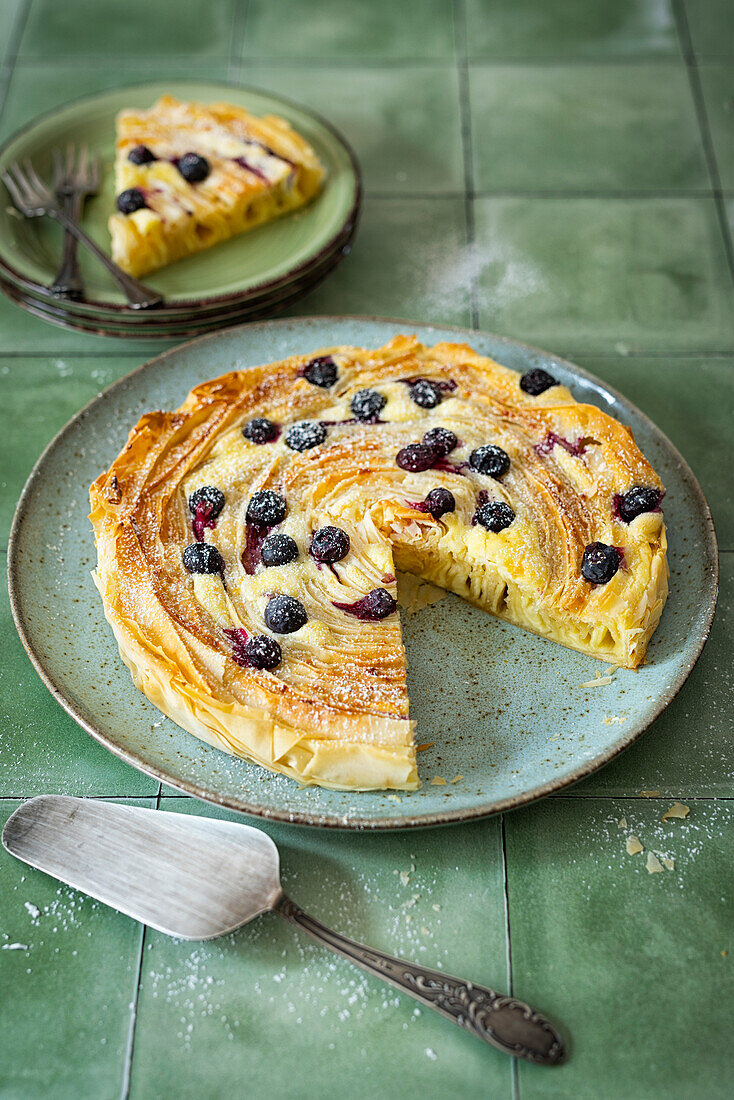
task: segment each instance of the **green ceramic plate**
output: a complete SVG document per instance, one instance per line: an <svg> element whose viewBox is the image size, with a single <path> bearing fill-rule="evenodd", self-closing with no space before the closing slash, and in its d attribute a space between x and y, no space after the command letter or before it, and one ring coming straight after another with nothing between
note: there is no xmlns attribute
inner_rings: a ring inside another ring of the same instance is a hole
<svg viewBox="0 0 734 1100"><path fill-rule="evenodd" d="M30 157L41 172L50 175L51 148L71 142L87 144L101 159L102 183L100 194L86 204L83 225L104 250L109 251L108 218L114 207L113 167L116 114L125 107L148 107L165 92L180 98L208 102L224 99L258 114L275 113L287 119L313 146L328 171L327 181L320 196L304 209L154 273L145 281L163 293L169 310L189 312L196 306L231 301L297 276L299 269L331 250L346 227L356 222L361 195L359 172L354 155L342 137L326 121L292 103L254 89L206 82L174 81L123 88L75 101L39 118L8 140L0 150L0 173L13 161ZM15 211L9 200L0 204L0 268L6 277L20 286L47 286L52 282L59 263L60 230L47 219L25 220ZM86 255L82 259L88 301L106 315L127 307L125 299L103 268Z"/></svg>
<svg viewBox="0 0 734 1100"><path fill-rule="evenodd" d="M198 310L188 318L156 317L157 311L136 314L132 311L116 314L114 321L103 320L75 309L72 304L28 293L0 276L0 288L10 300L34 316L65 329L82 331L98 335L137 340L144 339L179 340L190 339L208 332L245 322L269 317L294 304L323 281L346 254L342 248L313 265L309 265L296 279L263 295L251 296L241 302L212 309Z"/></svg>
<svg viewBox="0 0 734 1100"><path fill-rule="evenodd" d="M579 368L540 351L486 333L377 319L319 317L251 325L207 336L162 354L110 387L70 421L38 460L18 504L9 551L10 592L16 624L37 671L63 707L93 736L134 766L196 796L253 814L297 823L352 828L393 828L467 820L531 801L586 776L628 746L672 700L696 662L708 633L715 605L717 566L715 537L708 508L691 470L663 434L628 401ZM163 717L134 687L118 654L89 574L96 559L88 517L87 486L119 451L132 424L149 408L177 408L193 384L232 369L308 352L330 344L379 346L399 332L415 332L427 345L442 340L463 341L517 370L543 366L569 386L577 398L600 406L628 425L667 486L665 509L670 541L671 593L644 667L636 671L618 670L604 687L583 687L606 669L599 662L507 625L452 596L403 621L412 716L417 720L418 741L433 746L418 757L423 788L415 793L343 793L305 788L201 743ZM432 787L432 777L458 777L458 782Z"/></svg>

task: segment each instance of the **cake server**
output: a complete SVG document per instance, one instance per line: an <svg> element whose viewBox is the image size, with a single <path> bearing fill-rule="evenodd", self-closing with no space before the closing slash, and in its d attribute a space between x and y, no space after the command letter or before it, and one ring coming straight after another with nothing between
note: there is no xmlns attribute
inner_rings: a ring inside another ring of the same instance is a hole
<svg viewBox="0 0 734 1100"><path fill-rule="evenodd" d="M3 845L12 855L165 934L184 939L205 940L229 933L267 911L276 913L325 946L506 1053L538 1064L553 1065L563 1060L564 1047L560 1034L546 1018L516 998L382 953L343 936L310 917L285 895L280 883L278 848L264 831L245 824L79 798L49 795L29 799L8 819L2 834Z"/></svg>

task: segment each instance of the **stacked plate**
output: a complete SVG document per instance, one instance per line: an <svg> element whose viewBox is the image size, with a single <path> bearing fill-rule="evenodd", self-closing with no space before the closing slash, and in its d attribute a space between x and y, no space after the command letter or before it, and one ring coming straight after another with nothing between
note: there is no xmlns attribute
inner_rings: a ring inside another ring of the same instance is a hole
<svg viewBox="0 0 734 1100"><path fill-rule="evenodd" d="M40 173L50 179L51 149L68 143L85 144L100 158L102 184L99 195L87 201L82 225L101 247L109 252L107 220L114 207L113 169L116 114L126 107L148 108L162 94L203 102L228 101L260 115L274 113L286 119L310 142L328 172L323 191L309 207L181 261L146 278L143 282L164 294L164 305L149 311L133 311L103 267L81 247L79 253L86 286L86 298L75 301L53 297L48 290L60 263L61 230L47 218L27 220L14 209L7 193L0 209L0 289L12 300L32 314L60 326L114 337L175 339L194 336L221 327L268 316L292 304L323 280L350 250L359 215L361 192L359 166L348 144L326 121L288 101L253 89L206 82L174 81L119 89L79 100L38 118L13 136L0 150L0 173L14 161L30 158Z"/></svg>

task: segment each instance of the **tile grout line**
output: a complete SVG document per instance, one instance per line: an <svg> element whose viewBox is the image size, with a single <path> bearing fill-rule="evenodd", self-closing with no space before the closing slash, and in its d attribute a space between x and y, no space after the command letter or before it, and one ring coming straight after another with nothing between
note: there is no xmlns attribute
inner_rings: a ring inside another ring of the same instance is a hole
<svg viewBox="0 0 734 1100"><path fill-rule="evenodd" d="M514 988L511 935L508 875L508 868L506 834L506 814L502 812L500 820L500 832L502 864L503 899L506 939L506 963L509 986L509 995L514 997ZM519 1100L519 1080L517 1059L511 1057L511 1069L512 1091L513 1100Z"/></svg>
<svg viewBox="0 0 734 1100"><path fill-rule="evenodd" d="M677 32L687 71L691 93L698 120L700 134L713 191L713 197L731 280L734 287L734 248L726 211L719 169L709 123L704 94L696 57L694 51L686 12L683 0L673 0L673 9Z"/></svg>
<svg viewBox="0 0 734 1100"><path fill-rule="evenodd" d="M467 57L467 34L465 0L454 0L454 22L456 65L459 93L460 125L463 156L464 191L464 206L467 240L470 257L473 257L477 247L476 241L474 207L474 179L469 69ZM470 314L471 328L479 329L479 297L477 281L477 265L472 263L470 269Z"/></svg>
<svg viewBox="0 0 734 1100"><path fill-rule="evenodd" d="M607 349L562 349L550 354L570 360L583 358L608 359L623 362L627 360L644 359L703 359L727 359L734 358L734 345L728 349L698 349L694 350L675 348L617 352ZM9 350L0 352L0 360L9 359L96 359L128 358L138 360L141 354L146 355L147 351L136 352L126 349L107 351L102 350L96 351L70 350L59 354L48 349L35 350ZM174 349L175 345L169 348L165 346L165 342L160 343L159 354ZM400 321L412 320L418 324L429 324L414 318L396 318ZM439 322L431 327L442 327ZM448 328L457 327L447 323ZM324 314L315 317L332 316Z"/></svg>
<svg viewBox="0 0 734 1100"><path fill-rule="evenodd" d="M141 924L141 931L139 957L136 977L135 994L131 1006L131 1012L128 1031L128 1035L120 1094L120 1100L128 1100L130 1092L132 1068L138 1015L138 1007L141 988L147 925ZM162 783L159 781L155 805L155 810L159 809L162 792Z"/></svg>
<svg viewBox="0 0 734 1100"><path fill-rule="evenodd" d="M358 69L441 68L449 70L456 64L450 56L417 57L413 55L402 57L354 56L336 55L319 57L315 55L288 57L260 53L256 58L244 58L248 63L258 67L326 67ZM540 69L558 67L642 67L646 65L679 67L682 59L678 56L638 57L591 57L587 58L563 56L538 58L529 56L510 58L466 58L469 67L488 68L509 68L523 66ZM110 66L111 56L76 54L55 55L52 60L41 54L26 54L18 63L20 67L39 67L51 64L66 66L85 64ZM153 58L130 54L114 57L120 66L147 67ZM216 52L196 59L202 63L229 62L231 52L227 53ZM164 62L187 62L192 60L191 54L170 54L165 56ZM730 59L724 56L702 55L700 59L708 62L726 64Z"/></svg>
<svg viewBox="0 0 734 1100"><path fill-rule="evenodd" d="M468 188L472 198L490 199L572 200L631 201L690 199L713 198L714 191L711 185L698 187L642 189L628 188L609 189L599 188L485 188L475 189L470 185L466 190L394 190L377 187L370 188L369 198L385 200L457 200L465 197ZM469 96L468 83L466 91Z"/></svg>
<svg viewBox="0 0 734 1100"><path fill-rule="evenodd" d="M249 11L249 0L235 0L235 6L232 33L232 41L229 58L228 69L228 81L238 81L241 73L241 67L242 53L244 49L246 24Z"/></svg>

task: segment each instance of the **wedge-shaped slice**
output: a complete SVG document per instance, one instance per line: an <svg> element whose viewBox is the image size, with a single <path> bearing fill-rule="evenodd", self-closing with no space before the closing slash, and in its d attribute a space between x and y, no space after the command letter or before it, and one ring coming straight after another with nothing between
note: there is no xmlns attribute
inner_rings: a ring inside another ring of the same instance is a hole
<svg viewBox="0 0 734 1100"><path fill-rule="evenodd" d="M149 110L125 110L118 116L115 173L117 212L109 219L113 259L128 273L141 276L301 207L317 194L325 173L312 147L278 116L255 117L245 109L222 103L203 105L163 96Z"/></svg>
<svg viewBox="0 0 734 1100"><path fill-rule="evenodd" d="M228 375L195 388L179 411L143 416L114 465L91 486L92 515L98 550L96 582L124 658L139 688L180 725L213 744L304 782L345 789L414 788L418 781L395 591L395 567L423 577L530 631L610 662L632 667L641 663L667 594L666 536L660 505L664 488L627 429L596 407L579 403L542 370L521 376L459 345L421 346L414 338L399 337L376 352L346 346ZM490 619L477 651L492 647Z"/></svg>

